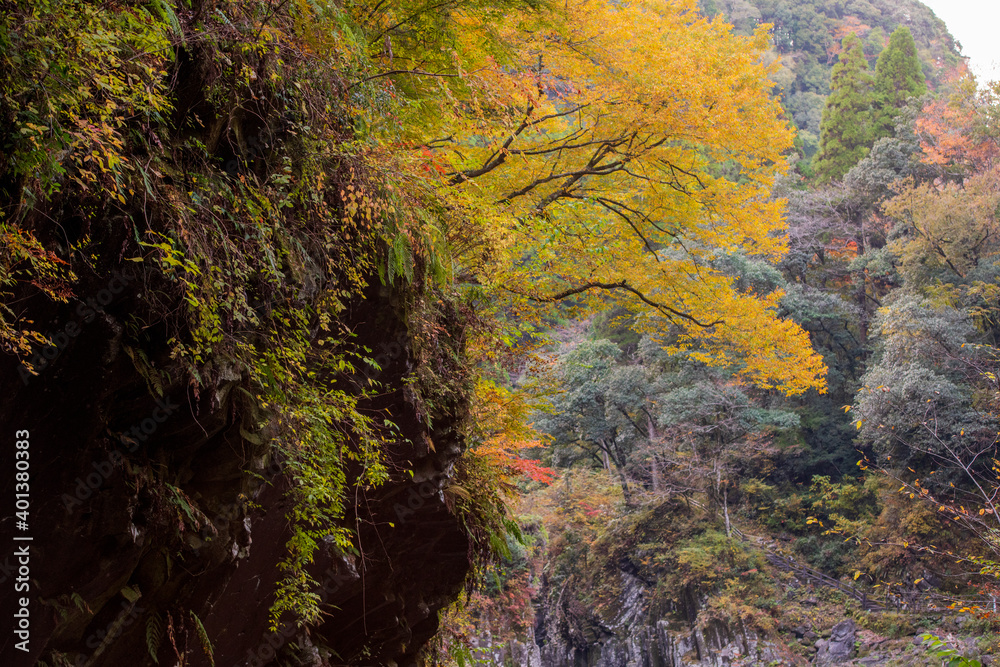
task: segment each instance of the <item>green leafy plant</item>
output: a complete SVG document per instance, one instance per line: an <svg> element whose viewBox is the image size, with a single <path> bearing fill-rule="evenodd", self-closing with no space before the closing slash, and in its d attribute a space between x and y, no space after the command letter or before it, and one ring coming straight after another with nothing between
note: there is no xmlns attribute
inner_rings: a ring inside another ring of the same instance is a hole
<svg viewBox="0 0 1000 667"><path fill-rule="evenodd" d="M193 623L202 648L209 660L211 667L215 667L214 656L214 648L206 630L201 620L193 610L188 611Z"/></svg>
<svg viewBox="0 0 1000 667"><path fill-rule="evenodd" d="M161 645L164 634L164 628L162 618L156 613L152 613L147 620L145 638L148 653L154 662L158 664L158 659L157 654Z"/></svg>
<svg viewBox="0 0 1000 667"><path fill-rule="evenodd" d="M938 637L930 633L924 633L920 635L926 646L928 651L938 658L942 660L947 667L982 667L982 663L978 659L973 659L960 655L956 649L952 648L944 641Z"/></svg>

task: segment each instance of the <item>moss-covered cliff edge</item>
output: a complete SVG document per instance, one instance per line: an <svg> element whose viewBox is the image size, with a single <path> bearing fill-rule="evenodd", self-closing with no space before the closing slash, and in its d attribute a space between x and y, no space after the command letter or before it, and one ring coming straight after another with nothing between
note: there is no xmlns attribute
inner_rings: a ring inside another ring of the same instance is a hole
<svg viewBox="0 0 1000 667"><path fill-rule="evenodd" d="M66 3L3 3L2 59L9 76L0 96L0 187L1 423L7 436L26 430L30 455L27 481L3 475L3 497L28 488L30 547L30 640L21 651L7 635L0 645L4 665L126 665L410 664L437 627L437 610L458 596L476 550L476 518L455 503L456 463L464 452L469 385L464 336L473 311L452 291L423 225L432 217L416 186L364 136L371 90L348 85L345 73L359 55L339 40L336 8L282 3ZM12 586L17 566L5 520L3 578ZM4 460L14 469L14 448L5 448ZM5 615L17 601L4 595Z"/></svg>
<svg viewBox="0 0 1000 667"><path fill-rule="evenodd" d="M324 619L304 633L289 620L273 633L267 624L288 543L291 477L268 444L253 443L241 435L240 376L232 370L201 390L197 400L185 386L167 385L163 397L153 397L121 343L122 322L109 313L64 351L50 372L3 401L3 422L30 430L32 447L31 593L34 598L31 655L51 664L152 664L151 637L159 637L159 649L172 653L172 632L182 653L191 648L188 665L207 660L200 647L203 626L217 664L270 664L277 650L306 656L312 643L333 650L346 664L405 664L437 628L436 611L459 592L469 565L469 542L455 515L445 506L443 494L463 445L449 414L439 414L435 428L423 426L400 386L403 370L414 361L405 333L386 295L372 298L372 330L397 333L401 339L381 338L380 347L398 346L397 356L382 372L389 394L381 398L403 424L399 441L385 450L383 459L401 473L375 490L354 489L358 501L350 502L342 523L356 530L357 553L345 554L322 542L309 571L320 586L310 588L324 598ZM133 444L121 439L134 425L140 430ZM16 380L16 368L8 363L3 377ZM433 439L436 452L421 443Z"/></svg>

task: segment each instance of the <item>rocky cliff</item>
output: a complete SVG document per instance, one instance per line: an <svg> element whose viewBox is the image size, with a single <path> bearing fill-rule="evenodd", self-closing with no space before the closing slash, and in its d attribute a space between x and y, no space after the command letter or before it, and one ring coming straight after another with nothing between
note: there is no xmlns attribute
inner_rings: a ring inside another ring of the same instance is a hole
<svg viewBox="0 0 1000 667"><path fill-rule="evenodd" d="M464 445L455 425L461 402L421 416L402 381L416 362L396 290L375 290L352 311L360 339L383 355L379 379L388 390L365 407L374 411L391 411L402 428L384 459L398 474L377 489L357 489L344 524L357 529L358 553L344 554L325 544L310 569L328 616L307 631L289 622L269 631L268 617L289 535L290 478L270 443L244 437L243 378L235 368L216 368L211 381L196 388L179 382L164 386L162 396L152 395L133 357L149 353L150 364L170 369L171 360L129 346L126 332L135 302L143 298L141 277L122 278L125 288L75 334L39 374L22 382L19 365L8 358L1 371L5 387L0 418L5 428L30 431L31 474L30 555L31 638L27 657L15 652L8 638L3 649L6 664L143 665L178 651L194 664L240 665L275 665L275 655L298 655L299 664L357 664L408 664L437 627L436 611L458 594L468 568L469 541L442 494ZM72 299L65 306L34 315L46 328L73 321L81 300ZM3 562L5 585L12 585L17 565L9 549ZM13 497L12 476L4 480L4 497ZM94 294L103 283L95 277Z"/></svg>
<svg viewBox="0 0 1000 667"><path fill-rule="evenodd" d="M618 613L605 621L595 614L582 623L575 623L577 631L568 637L558 629L560 617L565 617L565 610L543 610L534 633L541 664L547 667L569 667L579 665L594 667L720 667L732 665L806 664L780 642L739 619L731 622L712 617L706 608L708 598L692 590L682 597L682 603L657 610L651 587L624 570L621 574L621 597L617 606Z"/></svg>
<svg viewBox="0 0 1000 667"><path fill-rule="evenodd" d="M878 603L862 590L804 565L769 541L734 532L727 538L720 517L669 500L632 508L625 516L600 523L600 535L583 550L589 530L583 522L549 518L547 540L536 539L527 553L527 562L510 561L505 567L513 582L531 581L529 606L517 619L488 603L473 604L468 612L476 629L474 657L490 665L529 665L533 667L711 667L867 665L894 667L938 664L919 636L926 631L946 638L963 654L989 664L994 647L991 632L978 638L972 628L990 621L912 598L915 607L902 610L881 597ZM541 503L530 506L541 516L547 516ZM573 487L583 486L578 476Z"/></svg>
<svg viewBox="0 0 1000 667"><path fill-rule="evenodd" d="M0 385L0 422L4 436L1 496L24 507L16 522L5 508L0 572L5 618L19 614L21 634L3 633L0 660L4 665L409 665L437 627L437 611L460 593L476 549L472 517L450 493L463 450L468 406L465 330L473 311L451 292L418 228L419 204L388 166L366 153L355 123L359 102L347 96L345 51L310 41L335 34L334 18L314 7L197 1L188 3L6 3L0 35L10 75L0 96Z"/></svg>

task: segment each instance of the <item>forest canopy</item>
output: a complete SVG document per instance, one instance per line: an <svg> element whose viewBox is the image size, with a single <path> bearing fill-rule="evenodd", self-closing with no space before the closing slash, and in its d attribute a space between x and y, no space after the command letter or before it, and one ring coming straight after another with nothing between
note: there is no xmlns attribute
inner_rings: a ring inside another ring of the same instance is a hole
<svg viewBox="0 0 1000 667"><path fill-rule="evenodd" d="M486 6L475 3L379 3L373 6L296 4L284 25L267 11L232 14L240 31L253 31L264 63L270 50L290 48L302 55L331 49L336 80L310 84L339 87L374 163L407 175L398 185L417 202L430 196L444 219L406 231L453 258L452 274L460 283L478 286L518 308L562 301L585 307L616 301L638 314L642 330L664 333L664 343L694 348L705 362L728 365L752 381L793 394L823 386L824 367L801 328L777 314L780 290L760 294L737 289L735 277L719 267L731 256L774 262L786 253L780 201L770 194L793 136L772 93L762 55L770 40L766 24L749 37L735 35L722 17L708 20L687 0L640 0L625 4L588 0L557 5ZM98 180L83 166L63 177L64 166L46 163L56 144L68 146L75 161L92 152L100 161L115 198L124 197L122 176L139 175L120 149L131 110L155 121L183 111L163 77L177 53L193 48L175 41L178 15L165 6L156 11L130 9L113 18L86 6L61 21L108 21L106 40L142 57L126 61L102 54L110 83L66 89L61 97L7 108L11 138L27 136L34 144L19 141L13 168L31 192L53 192L67 178ZM26 96L46 63L15 55L41 46L30 33L12 32L10 99ZM54 56L70 77L79 77L92 48L57 48ZM387 210L369 198L348 205L368 215ZM248 148L237 124L229 123L238 149ZM8 314L4 320L5 339L19 340ZM133 101L133 81L146 81L144 92ZM406 263L388 262L389 278ZM276 87L286 72L267 74ZM143 43L130 35L141 26ZM41 169L27 169L30 160L40 161Z"/></svg>
<svg viewBox="0 0 1000 667"><path fill-rule="evenodd" d="M685 347L695 346L702 359L712 364L737 365L740 375L791 394L822 387L823 367L800 328L776 315L780 291L758 294L737 289L736 278L719 267L729 256L741 256L750 261L776 261L785 254L781 200L770 196L775 176L781 172L793 136L772 93L762 55L769 42L767 25L749 37L736 36L722 19L702 19L693 2L649 0L625 4L589 1L509 12L499 23L483 23L484 16L467 10L456 11L456 54L467 77L453 99L439 99L434 125L414 127L415 139L441 177L439 194L475 222L470 229L453 229L461 248L474 238L492 240L495 247L459 256L458 277L487 286L521 306L570 300L583 307L619 303L637 315L641 329L662 334L675 326L682 335L661 336ZM492 36L494 49L481 48Z"/></svg>
<svg viewBox="0 0 1000 667"><path fill-rule="evenodd" d="M705 19L691 0L580 1L565 3L446 1L354 2L45 2L6 2L0 25L0 69L5 70L0 105L2 216L0 342L26 385L45 373L54 338L32 309L66 309L106 273L131 265L142 272L144 293L128 302L127 354L154 394L180 387L198 401L222 376L239 375L244 395L239 436L259 447L273 442L295 480L290 539L271 623L290 613L312 623L322 616L307 569L324 543L349 553L353 533L342 525L350 487L376 488L392 478L383 458L396 437L398 406L376 417L361 407L379 398L363 369L382 370L345 320L379 285L407 293L407 323L417 358L406 390L422 420L467 396L476 414L490 414L500 377L490 365L514 355L545 318L620 306L654 342L768 389L791 395L824 388L825 367L802 327L780 313L781 287L745 281L744 274L780 260L787 251L781 200L771 193L794 137L768 81L768 26L741 37L721 17ZM483 480L483 495L459 502L477 551L485 553L509 526L500 498L510 487L477 464L490 459L513 470L523 428L500 415L497 430L483 423L466 426L471 447L493 447L463 467L468 478ZM436 322L450 309L449 327L475 320L468 333L452 336ZM470 343L437 365L428 360L466 342Z"/></svg>

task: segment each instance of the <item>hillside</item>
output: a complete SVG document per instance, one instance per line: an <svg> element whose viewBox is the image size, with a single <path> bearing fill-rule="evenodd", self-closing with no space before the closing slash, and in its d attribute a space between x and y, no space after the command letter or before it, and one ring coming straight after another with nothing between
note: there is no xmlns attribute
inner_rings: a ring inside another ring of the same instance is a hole
<svg viewBox="0 0 1000 667"><path fill-rule="evenodd" d="M935 16L929 8L916 0L834 1L821 2L782 0L703 0L699 5L708 16L720 13L733 23L736 30L749 34L760 21L774 25L772 57L781 61L781 71L772 76L781 91L782 104L798 128L804 154L810 158L817 148L823 107L830 90L830 71L839 54L841 39L851 31L863 39L865 55L873 68L890 35L902 24L910 29L916 42L923 71L931 90L939 89L949 72L960 63L960 50L943 21Z"/></svg>
<svg viewBox="0 0 1000 667"><path fill-rule="evenodd" d="M573 667L934 664L922 631L942 636L961 667L986 663L998 652L1000 336L1000 97L963 72L948 31L919 3L727 3L690 0L411 0L330 2L326 0L0 0L0 395L2 535L0 602L13 625L0 639L0 663L17 667L463 667L468 664Z"/></svg>
<svg viewBox="0 0 1000 667"><path fill-rule="evenodd" d="M719 261L749 292L782 294L782 311L804 327L828 368L826 391L791 397L742 381L732 367L720 372L686 349L665 350L623 310L609 310L591 319L586 328L559 326L549 347L548 390L532 421L550 445L533 453L563 474L550 488L528 484L520 509L528 534L484 583L484 592L451 609L436 647L461 661L542 666L886 665L994 664L997 652L997 464L996 321L993 317L998 264L996 191L998 144L996 91L977 92L944 25L923 6L716 3L705 10L723 12L744 33L763 20L776 25L770 57L782 66L770 76L782 86L781 98L799 127L800 148L819 148L821 119L831 108L831 75L851 32L859 35L863 62L838 84L857 96L840 111L848 127L877 127L890 67L875 67L889 42L913 42L927 92L914 97L898 92L894 129L860 136L858 152L833 179L803 169L775 192L788 198L789 253L774 265L731 256ZM924 634L946 638L933 649Z"/></svg>

